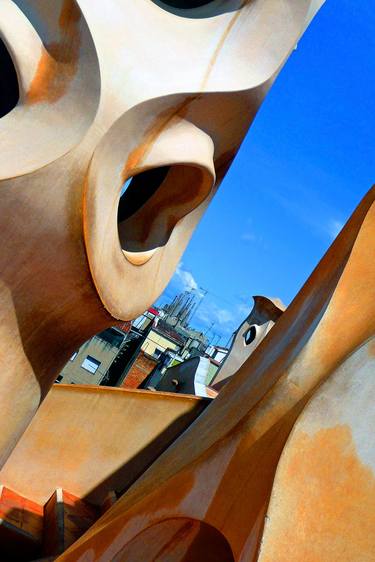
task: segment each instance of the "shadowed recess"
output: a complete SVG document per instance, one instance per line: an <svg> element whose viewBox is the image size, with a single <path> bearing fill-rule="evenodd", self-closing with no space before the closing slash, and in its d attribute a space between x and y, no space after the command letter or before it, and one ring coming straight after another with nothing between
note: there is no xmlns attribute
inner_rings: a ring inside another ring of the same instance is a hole
<svg viewBox="0 0 375 562"><path fill-rule="evenodd" d="M19 99L19 90L17 74L16 70L11 57L4 43L0 37L0 118L12 111L17 104Z"/></svg>
<svg viewBox="0 0 375 562"><path fill-rule="evenodd" d="M170 168L169 165L148 170L137 175L131 178L125 182L120 200L118 212L118 222L120 223L128 218L141 208L156 191L164 181Z"/></svg>
<svg viewBox="0 0 375 562"><path fill-rule="evenodd" d="M174 165L154 168L143 172L127 180L124 185L118 208L118 230L120 243L123 250L130 252L146 252L165 245L168 241L176 224L184 217L196 208L207 196L212 186L204 178L202 170L190 165Z"/></svg>

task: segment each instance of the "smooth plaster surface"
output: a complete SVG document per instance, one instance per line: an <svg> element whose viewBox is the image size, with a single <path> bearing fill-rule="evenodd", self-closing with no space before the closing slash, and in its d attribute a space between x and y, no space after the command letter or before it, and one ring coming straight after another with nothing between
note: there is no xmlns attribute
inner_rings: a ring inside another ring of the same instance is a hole
<svg viewBox="0 0 375 562"><path fill-rule="evenodd" d="M128 487L195 419L207 405L207 401L191 396L104 387L59 384L54 386L12 454L0 472L0 482L17 493L43 506L58 487L80 498L84 498L100 506L109 490L120 492Z"/></svg>

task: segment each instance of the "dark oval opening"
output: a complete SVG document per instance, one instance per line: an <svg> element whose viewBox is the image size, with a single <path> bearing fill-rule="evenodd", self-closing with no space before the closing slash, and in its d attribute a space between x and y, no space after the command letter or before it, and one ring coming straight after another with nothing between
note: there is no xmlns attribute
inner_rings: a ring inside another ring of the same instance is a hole
<svg viewBox="0 0 375 562"><path fill-rule="evenodd" d="M129 218L143 206L147 201L158 189L165 179L171 166L165 166L148 170L133 177L126 181L123 187L118 210L118 224Z"/></svg>
<svg viewBox="0 0 375 562"><path fill-rule="evenodd" d="M211 17L236 10L242 7L242 0L161 0L151 0L161 8L174 14L181 17L196 18L204 18Z"/></svg>
<svg viewBox="0 0 375 562"><path fill-rule="evenodd" d="M211 0L160 0L162 5L163 4L167 5L173 8L182 9L193 9L205 5L209 4L213 1Z"/></svg>
<svg viewBox="0 0 375 562"><path fill-rule="evenodd" d="M19 101L19 89L17 73L11 57L5 44L0 37L0 118L3 117L12 111Z"/></svg>
<svg viewBox="0 0 375 562"><path fill-rule="evenodd" d="M146 252L165 245L178 221L195 209L206 197L211 186L203 180L203 173L201 169L191 166L179 164L177 165L160 167L148 170L128 179L123 187L118 210L118 230L120 243L123 250L130 252Z"/></svg>
<svg viewBox="0 0 375 562"><path fill-rule="evenodd" d="M250 328L246 331L244 335L245 345L249 345L255 340L256 336L256 327L254 326L250 326Z"/></svg>

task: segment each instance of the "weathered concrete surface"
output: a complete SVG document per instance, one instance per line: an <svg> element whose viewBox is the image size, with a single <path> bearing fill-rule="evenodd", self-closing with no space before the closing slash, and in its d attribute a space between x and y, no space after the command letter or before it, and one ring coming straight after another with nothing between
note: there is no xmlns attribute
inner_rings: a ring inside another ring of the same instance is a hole
<svg viewBox="0 0 375 562"><path fill-rule="evenodd" d="M143 542L157 529L159 553L172 562L192 559L193 538L186 542L179 540L179 528L172 537L168 521L181 517L190 522L200 521L215 529L230 547L234 560L240 562L257 560L265 517L280 456L284 453L276 479L267 528L262 541L261 561L282 560L331 562L335 560L374 560L373 536L368 536L374 516L373 491L374 474L373 429L372 423L375 382L373 374L375 317L375 187L363 200L297 296L263 342L202 415L152 466L109 511L74 545L58 560L62 562L75 562L79 559L145 561ZM203 549L194 560L204 562ZM286 446L287 440L295 425L295 430ZM305 405L313 399L304 414ZM363 387L357 396L358 385Z"/></svg>
<svg viewBox="0 0 375 562"><path fill-rule="evenodd" d="M196 418L203 410L208 402L195 397L127 389L72 385L55 385L51 391L0 473L0 483L39 504L44 505L58 487L100 506L109 490L121 491L129 486Z"/></svg>
<svg viewBox="0 0 375 562"><path fill-rule="evenodd" d="M1 191L0 226L2 241L0 256L0 408L3 418L0 434L0 466L4 463L60 371L75 349L92 335L115 323L115 319L129 320L139 315L158 298L172 275L191 236L227 170L269 88L322 0L277 0L233 2L219 9L215 2L205 7L205 17L189 17L189 10L178 16L150 1L107 0L104 11L100 0L56 0L52 2L4 0L0 3L0 33L17 67L20 96L18 105L0 120L0 185ZM127 179L159 167L168 167L168 174L157 190L125 219L118 221L121 190Z"/></svg>
<svg viewBox="0 0 375 562"><path fill-rule="evenodd" d="M283 451L276 475L267 516L259 562L288 562L292 560L310 562L330 562L336 560L343 562L361 561L372 562L375 558L375 536L373 531L375 524L375 443L372 432L375 425L375 338L371 338L356 350L330 377L317 392L298 419Z"/></svg>
<svg viewBox="0 0 375 562"><path fill-rule="evenodd" d="M132 319L156 300L169 280L193 232L227 170L269 88L322 0L266 0L218 2L206 6L204 18L174 13L152 2L107 0L105 11L99 0L14 1L0 2L0 32L16 63L20 85L20 101L16 108L0 120L0 134L3 140L0 158L1 197L0 222L3 243L0 254L0 358L1 464L5 461L70 355L88 337L114 323L113 318ZM290 432L309 399L326 379L375 333L374 195L371 191L283 317L197 422L169 448L111 509L60 559L145 562L150 558L180 562L244 562L256 559L276 467ZM164 396L157 408L148 408L154 395L147 395L143 418L138 398L124 419L117 391L92 391L58 389L54 409L47 404L41 429L15 449L15 472L4 470L17 492L28 483L27 498L34 488L40 496L64 484L54 479L66 475L66 490L95 499L107 477L123 485L126 472L116 481L124 456L137 464L132 474L143 472L146 465L138 444L149 444L150 428L158 440L166 429L168 401ZM128 178L167 166L168 174L153 195L118 224L121 189ZM357 544L358 558L370 558L371 543L359 539L353 524L345 530ZM271 556L280 541L271 525L261 556ZM361 499L367 482L360 464L353 472ZM70 421L67 411L71 396L77 397ZM41 459L31 481L29 463ZM348 432L337 435L341 444L348 444ZM137 440L127 442L134 427L138 429ZM69 427L63 451L59 439ZM319 533L322 554L326 534ZM58 427L49 421L55 416L62 421ZM124 439L118 450L117 433ZM301 546L296 534L295 550Z"/></svg>

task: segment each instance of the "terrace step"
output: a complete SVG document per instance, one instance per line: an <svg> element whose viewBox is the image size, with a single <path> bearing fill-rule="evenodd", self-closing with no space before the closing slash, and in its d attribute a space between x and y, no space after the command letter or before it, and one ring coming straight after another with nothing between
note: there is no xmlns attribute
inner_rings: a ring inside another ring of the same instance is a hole
<svg viewBox="0 0 375 562"><path fill-rule="evenodd" d="M100 508L89 503L58 487L44 507L43 551L43 554L48 556L61 554L72 544L97 520L100 515Z"/></svg>
<svg viewBox="0 0 375 562"><path fill-rule="evenodd" d="M50 498L44 506L30 500L4 486L0 486L0 562L35 562L50 561L62 553L82 535L97 519L115 503L117 496L114 491L109 491L101 506L96 506L60 488L56 489Z"/></svg>

